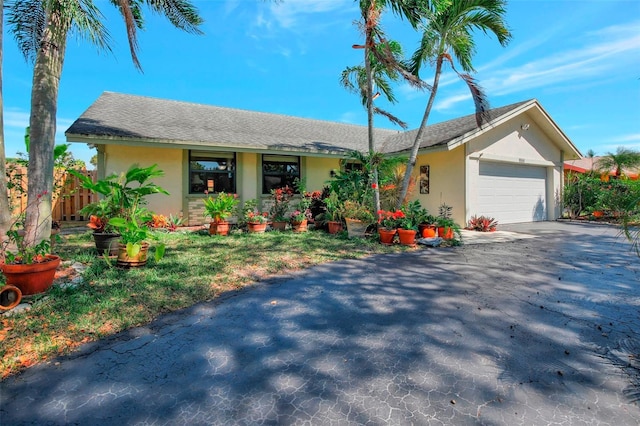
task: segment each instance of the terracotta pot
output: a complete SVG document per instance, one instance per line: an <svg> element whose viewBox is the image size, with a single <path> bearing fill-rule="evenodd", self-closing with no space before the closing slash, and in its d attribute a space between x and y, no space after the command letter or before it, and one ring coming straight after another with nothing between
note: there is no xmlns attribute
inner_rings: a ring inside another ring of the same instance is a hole
<svg viewBox="0 0 640 426"><path fill-rule="evenodd" d="M427 224L420 224L418 234L423 238L432 238L436 237L437 233L435 225Z"/></svg>
<svg viewBox="0 0 640 426"><path fill-rule="evenodd" d="M0 311L6 310L10 310L19 304L21 300L22 294L21 290L17 287L10 285L0 288Z"/></svg>
<svg viewBox="0 0 640 426"><path fill-rule="evenodd" d="M604 212L602 211L595 211L594 210L593 215L596 218L600 218L604 217Z"/></svg>
<svg viewBox="0 0 640 426"><path fill-rule="evenodd" d="M248 223L248 231L251 233L263 233L266 231L267 223Z"/></svg>
<svg viewBox="0 0 640 426"><path fill-rule="evenodd" d="M147 264L147 256L149 245L150 244L142 241L140 251L134 256L130 257L127 252L127 246L124 244L119 244L118 256L116 265L120 267L130 268L133 267L141 267Z"/></svg>
<svg viewBox="0 0 640 426"><path fill-rule="evenodd" d="M398 233L400 244L405 245L414 245L415 243L415 238L417 233L418 232L414 230L402 229L398 229L397 231Z"/></svg>
<svg viewBox="0 0 640 426"><path fill-rule="evenodd" d="M118 256L120 234L116 233L93 233L93 236L98 255L102 256L107 251L109 256Z"/></svg>
<svg viewBox="0 0 640 426"><path fill-rule="evenodd" d="M381 227L378 230L380 241L383 244L388 244L386 245L392 244L397 231L396 229L390 229Z"/></svg>
<svg viewBox="0 0 640 426"><path fill-rule="evenodd" d="M274 221L273 223L272 221L271 228L274 230L282 231L286 230L287 222L285 221Z"/></svg>
<svg viewBox="0 0 640 426"><path fill-rule="evenodd" d="M439 237L445 239L445 240L449 240L454 238L454 233L453 228L449 227L438 227L438 233Z"/></svg>
<svg viewBox="0 0 640 426"><path fill-rule="evenodd" d="M348 238L354 238L358 237L360 238L364 238L367 227L362 221L353 219L345 218L348 234Z"/></svg>
<svg viewBox="0 0 640 426"><path fill-rule="evenodd" d="M328 232L331 234L337 234L337 233L342 231L343 230L343 226L342 222L336 221L329 221L328 223L327 221L328 228Z"/></svg>
<svg viewBox="0 0 640 426"><path fill-rule="evenodd" d="M307 232L308 228L308 222L306 219L302 221L292 221L291 223L293 232L299 233L303 232Z"/></svg>
<svg viewBox="0 0 640 426"><path fill-rule="evenodd" d="M219 221L217 222L213 221L215 222L210 222L209 230L209 234L212 235L219 235L224 236L228 235L230 227L230 223L226 221Z"/></svg>
<svg viewBox="0 0 640 426"><path fill-rule="evenodd" d="M16 287L21 291L22 295L30 295L44 292L50 288L55 277L55 272L61 261L59 256L48 254L44 262L29 264L9 264L1 263L0 267L6 278L6 285Z"/></svg>

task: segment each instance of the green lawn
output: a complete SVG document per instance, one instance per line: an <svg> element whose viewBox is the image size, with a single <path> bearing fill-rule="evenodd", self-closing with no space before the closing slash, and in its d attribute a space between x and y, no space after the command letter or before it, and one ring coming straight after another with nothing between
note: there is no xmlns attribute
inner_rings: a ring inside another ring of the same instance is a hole
<svg viewBox="0 0 640 426"><path fill-rule="evenodd" d="M236 233L227 237L211 236L202 232L157 233L158 239L167 245L165 257L155 264L152 253L146 267L129 270L118 269L94 254L94 245L90 232L63 236L63 242L56 245L56 251L65 261L80 262L87 266L82 283L75 287L65 288L55 285L45 294L28 297L23 300L32 304L30 311L12 316L0 316L0 358L2 378L59 354L67 353L83 343L99 339L131 327L146 324L161 314L190 306L196 303L213 299L224 293L252 285L265 278L340 259L359 258L370 254L412 249L398 246L385 246L378 243L377 238L348 240L345 235L333 236L321 231L313 231L295 234L290 231L261 234ZM63 277L55 283L66 281Z"/></svg>

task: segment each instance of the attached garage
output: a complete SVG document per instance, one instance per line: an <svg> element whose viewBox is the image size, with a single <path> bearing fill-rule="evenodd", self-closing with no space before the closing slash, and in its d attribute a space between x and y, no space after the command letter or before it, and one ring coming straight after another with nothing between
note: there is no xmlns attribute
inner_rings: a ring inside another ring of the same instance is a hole
<svg viewBox="0 0 640 426"><path fill-rule="evenodd" d="M479 165L478 198L478 214L493 217L501 224L542 221L547 219L547 208L546 204L547 172L545 167L533 166L526 166L515 164L481 161Z"/></svg>

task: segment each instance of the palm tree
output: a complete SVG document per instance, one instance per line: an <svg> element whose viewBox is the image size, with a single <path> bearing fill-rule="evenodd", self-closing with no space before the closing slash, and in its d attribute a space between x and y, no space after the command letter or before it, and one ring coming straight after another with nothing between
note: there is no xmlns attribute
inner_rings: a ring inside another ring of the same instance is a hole
<svg viewBox="0 0 640 426"><path fill-rule="evenodd" d="M418 78L407 70L402 62L398 60L392 49L392 44L388 42L380 24L380 19L384 9L388 8L401 17L407 18L410 24L415 28L420 18L420 5L429 3L429 0L410 1L402 0L360 0L361 24L365 40L365 45L353 45L354 48L364 49L364 56L366 84L365 88L368 130L369 157L373 157L376 153L374 135L374 115L375 109L373 105L374 98L373 89L373 84L376 72L382 68L386 69L385 74L390 75L399 74L408 82L418 88L425 88L424 83ZM380 210L380 197L378 181L378 171L375 165L373 169L374 207L375 211Z"/></svg>
<svg viewBox="0 0 640 426"><path fill-rule="evenodd" d="M476 120L479 127L485 119L489 108L486 96L475 80L469 73L474 71L471 61L475 51L475 43L473 37L473 30L480 30L486 33L493 33L503 47L512 38L504 20L506 0L434 0L423 9L424 23L421 43L411 59L410 70L418 76L422 65L430 61L435 61L435 73L428 102L408 160L406 173L397 203L395 208L400 208L403 200L406 196L412 172L416 162L422 136L428 120L438 88L444 62L448 62L452 68L467 85L471 92L476 108ZM459 73L455 68L451 54L453 54L465 73Z"/></svg>
<svg viewBox="0 0 640 426"><path fill-rule="evenodd" d="M599 159L596 163L596 166L599 172L609 174L611 170L615 170L615 175L618 179L625 169L629 171L640 169L640 152L624 147L618 147L615 153L609 152L604 156Z"/></svg>
<svg viewBox="0 0 640 426"><path fill-rule="evenodd" d="M3 38L4 6L4 1L0 0L0 245L2 245L6 237L6 233L10 226L11 214L9 206L8 192L6 176L6 166L4 140L3 109L2 73L3 53Z"/></svg>
<svg viewBox="0 0 640 426"><path fill-rule="evenodd" d="M87 38L101 49L109 50L109 35L101 21L102 15L92 0L13 0L9 6L8 20L19 46L27 60L35 60L31 98L31 113L30 118L31 140L28 171L29 181L25 228L27 242L34 244L49 237L51 220L51 190L53 183L53 156L55 140L58 91L63 65L68 33L73 30L80 36ZM164 14L175 27L191 33L200 33L198 26L203 22L194 6L187 0L110 0L111 4L118 8L125 22L132 57L135 67L141 68L137 55L136 29L143 28L142 2L155 12Z"/></svg>
<svg viewBox="0 0 640 426"><path fill-rule="evenodd" d="M380 89L373 95L373 100L377 99L382 93L390 103L394 104L398 101L393 92L392 82L400 80L400 75L395 69L389 69L382 64L374 57L370 57L371 65L371 77L373 82L372 87L376 87ZM360 95L362 104L366 109L368 104L367 82L368 78L366 66L359 65L348 67L342 72L340 82L344 88L353 93ZM386 117L393 123L398 125L404 129L408 128L406 123L401 120L390 113L374 106L372 106L374 114L382 115ZM400 44L394 41L388 41L388 48L398 63L402 60L402 48ZM379 49L383 48L378 46Z"/></svg>

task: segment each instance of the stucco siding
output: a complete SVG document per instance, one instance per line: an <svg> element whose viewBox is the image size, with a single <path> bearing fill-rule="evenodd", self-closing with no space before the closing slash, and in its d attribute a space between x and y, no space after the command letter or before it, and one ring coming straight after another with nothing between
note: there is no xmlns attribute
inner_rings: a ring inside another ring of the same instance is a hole
<svg viewBox="0 0 640 426"><path fill-rule="evenodd" d="M522 164L541 165L561 164L560 150L550 142L548 138L532 120L528 120L525 116L512 120L486 132L467 144L469 153L481 154L486 158L498 161L509 161ZM521 126L529 123L528 129L523 130Z"/></svg>
<svg viewBox="0 0 640 426"><path fill-rule="evenodd" d="M338 158L314 157L306 157L303 169L303 176L305 176L307 189L309 191L321 190L331 178L330 174L332 170L338 170L340 166Z"/></svg>
<svg viewBox="0 0 640 426"><path fill-rule="evenodd" d="M417 157L416 166L412 174L415 178L417 183L413 199L419 200L422 206L428 210L430 214L437 216L440 207L443 203L453 207L452 214L455 221L461 225L465 224L465 152L463 146L450 151L421 154ZM429 165L429 194L420 194L419 170L422 165Z"/></svg>
<svg viewBox="0 0 640 426"><path fill-rule="evenodd" d="M105 171L107 176L113 173L119 174L126 171L132 164L136 163L141 167L146 167L156 164L164 173L163 177L156 178L152 181L169 192L169 196L161 194L153 194L145 198L148 202L147 207L150 211L168 216L169 214L178 215L182 214L183 181L182 149L156 148L150 149L141 147L117 145L106 145L104 155Z"/></svg>

